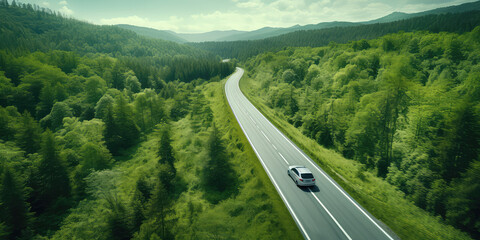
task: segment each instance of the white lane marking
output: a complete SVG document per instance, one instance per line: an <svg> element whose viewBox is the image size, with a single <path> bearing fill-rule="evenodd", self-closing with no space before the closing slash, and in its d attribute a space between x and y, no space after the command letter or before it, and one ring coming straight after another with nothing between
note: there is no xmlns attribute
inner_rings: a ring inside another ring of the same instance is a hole
<svg viewBox="0 0 480 240"><path fill-rule="evenodd" d="M271 142L270 140L262 130L260 130L261 132L268 141Z"/></svg>
<svg viewBox="0 0 480 240"><path fill-rule="evenodd" d="M266 170L267 174L272 182L279 193L282 199L285 203L290 212L301 229L303 233L307 240L311 240L311 239L305 230L302 224L301 223L285 197L283 193L280 189L278 185L271 174L263 160L254 146L251 141L248 135L239 120L235 112L230 104L230 101L228 101L233 113L246 137L260 161L265 170ZM227 94L227 100L229 99Z"/></svg>
<svg viewBox="0 0 480 240"><path fill-rule="evenodd" d="M276 150L278 150L276 146L272 144L273 148Z"/></svg>
<svg viewBox="0 0 480 240"><path fill-rule="evenodd" d="M253 122L256 124L256 123L253 118L249 115L248 116L251 120Z"/></svg>
<svg viewBox="0 0 480 240"><path fill-rule="evenodd" d="M315 163L306 156L305 155L297 146L273 125L256 107L251 104L258 113L285 139L306 159L334 186L362 213L379 229L391 240L395 240L381 227L354 201L335 183L318 167L316 163Z"/></svg>
<svg viewBox="0 0 480 240"><path fill-rule="evenodd" d="M287 165L291 165L289 163L280 152L278 153L281 157L287 164Z"/></svg>
<svg viewBox="0 0 480 240"><path fill-rule="evenodd" d="M322 207L332 219L344 234L349 240L353 240L352 239L343 228L338 222L335 218L330 212L318 198L311 190L312 189L308 188L310 192Z"/></svg>

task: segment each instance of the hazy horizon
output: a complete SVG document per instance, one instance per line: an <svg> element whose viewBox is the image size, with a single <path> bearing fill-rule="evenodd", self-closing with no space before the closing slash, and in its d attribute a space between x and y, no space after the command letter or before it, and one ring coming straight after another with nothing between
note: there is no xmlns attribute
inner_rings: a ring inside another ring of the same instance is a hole
<svg viewBox="0 0 480 240"><path fill-rule="evenodd" d="M227 31L231 30L246 31L256 30L265 27L290 27L296 25L316 24L322 22L338 21L361 22L379 18L394 12L400 12L411 13L429 10L437 8L461 4L475 1L469 0L404 0L400 1L376 0L372 1L360 0L342 0L338 1L326 0L319 1L309 0L214 0L204 1L184 0L142 1L142 3L123 0L115 1L111 0L101 1L86 0L82 1L74 0L25 0L19 2L39 5L77 19L100 25L126 24L162 30L168 30L180 33L201 33L213 31Z"/></svg>
<svg viewBox="0 0 480 240"><path fill-rule="evenodd" d="M39 5L77 19L100 25L126 24L163 30L168 30L180 33L201 33L213 31L227 31L231 30L246 31L256 30L265 27L290 27L296 25L316 24L321 22L342 21L356 22L372 20L385 16L393 12L402 12L411 13L470 2L475 2L470 0L446 0L442 1L428 0L405 0L392 2L387 0L366 1L362 0L343 0L337 1L325 0L319 1L307 0L219 0L202 1L186 0L169 0L159 1L147 0L140 3L123 0L115 1L111 0L101 1L86 0L82 1L74 0L25 0L19 2Z"/></svg>

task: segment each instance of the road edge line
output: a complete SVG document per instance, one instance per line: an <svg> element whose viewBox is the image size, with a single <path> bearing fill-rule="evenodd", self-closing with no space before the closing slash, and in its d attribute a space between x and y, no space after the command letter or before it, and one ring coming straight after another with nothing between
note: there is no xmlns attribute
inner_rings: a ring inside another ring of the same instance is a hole
<svg viewBox="0 0 480 240"><path fill-rule="evenodd" d="M241 128L250 144L261 163L267 174L277 190L292 216L293 216L295 221L300 227L306 239L311 240L311 239L305 230L303 226L299 220L288 202L279 187L275 180L273 178L270 172L266 166L263 160L256 149L253 145L248 135L240 122L231 105L229 99L228 95L226 93L226 88L227 84L225 84L225 94L227 97L227 101L237 121L237 122ZM234 76L233 74L227 81L231 79L230 78ZM240 79L243 75L243 72L240 77ZM237 68L240 69L242 68Z"/></svg>

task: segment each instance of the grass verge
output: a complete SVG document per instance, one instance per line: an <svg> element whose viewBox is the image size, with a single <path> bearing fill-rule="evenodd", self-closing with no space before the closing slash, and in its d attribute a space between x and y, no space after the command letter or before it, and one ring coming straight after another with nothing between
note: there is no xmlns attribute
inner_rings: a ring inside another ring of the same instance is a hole
<svg viewBox="0 0 480 240"><path fill-rule="evenodd" d="M216 125L225 132L228 139L228 149L238 148L243 156L233 161L237 172L242 171L240 179L245 182L249 182L248 178L257 177L263 190L272 206L272 212L276 215L279 226L284 232L283 239L301 239L303 238L294 221L274 187L267 175L249 143L239 125L229 105L224 92L224 88L225 80L218 83L211 83L207 86L206 93L206 98L210 101L212 110L214 114Z"/></svg>
<svg viewBox="0 0 480 240"><path fill-rule="evenodd" d="M286 121L286 117L267 106L263 100L254 93L260 89L260 85L256 82L244 75L240 82L240 87L242 91L246 96L257 108L269 120L307 154L358 202L373 215L393 230L398 237L405 239L471 239L467 234L445 223L438 217L433 216L406 199L403 193L382 179L375 176L373 172L365 171L363 165L353 160L346 159L335 151L323 148L318 143L302 134L301 131L290 124Z"/></svg>

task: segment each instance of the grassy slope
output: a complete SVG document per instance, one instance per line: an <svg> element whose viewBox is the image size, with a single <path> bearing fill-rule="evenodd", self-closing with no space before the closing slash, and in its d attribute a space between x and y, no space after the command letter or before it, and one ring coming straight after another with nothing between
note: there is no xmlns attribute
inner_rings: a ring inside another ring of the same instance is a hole
<svg viewBox="0 0 480 240"><path fill-rule="evenodd" d="M266 106L263 100L254 94L260 87L259 83L255 82L245 74L240 83L240 87L252 103L276 126L294 142L318 164L332 177L354 198L365 208L378 219L388 225L397 235L403 239L470 239L468 235L444 223L438 218L431 215L404 198L404 194L385 181L377 177L371 172L365 171L360 163L346 159L339 154L332 150L325 149L313 140L303 135L300 130L289 124L281 114Z"/></svg>
<svg viewBox="0 0 480 240"><path fill-rule="evenodd" d="M239 151L239 156L234 158L233 162L235 170L241 174L241 181L245 181L244 191L247 192L249 188L257 188L266 198L265 200L270 202L272 215L265 217L278 222L278 229L271 229L274 231L284 232L279 235L281 239L299 239L303 238L296 225L281 199L264 170L247 140L233 114L224 93L224 85L225 81L218 83L210 83L205 91L207 99L210 101L211 107L215 117L215 124L225 133L229 143L227 148L230 152L233 149L241 149L241 153ZM255 238L262 239L263 235L259 235ZM243 234L241 238L247 238Z"/></svg>
<svg viewBox="0 0 480 240"><path fill-rule="evenodd" d="M200 180L201 170L206 159L206 154L204 144L208 138L208 131L194 132L191 127L192 121L189 116L176 122L172 122L172 139L176 157L177 179L177 199L174 204L176 225L173 231L177 239L299 239L303 238L297 227L263 169L240 128L228 104L223 92L224 81L206 84L199 87L206 97L213 112L215 123L220 132L224 134L225 141L230 160L239 179L239 189L237 194L215 205L205 200ZM127 150L125 156L117 160L116 165L110 170L103 171L111 176L111 181L114 186L112 192L127 208L131 210L129 204L134 192L136 181L142 176L146 176L148 182L155 183L158 145L160 137L159 132L154 132L147 135L142 143ZM83 201L75 208L70 213L52 239L108 239L108 234L106 230L107 218L109 211L105 199L92 197Z"/></svg>

